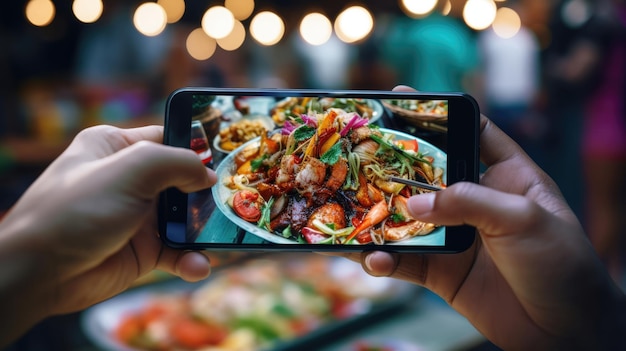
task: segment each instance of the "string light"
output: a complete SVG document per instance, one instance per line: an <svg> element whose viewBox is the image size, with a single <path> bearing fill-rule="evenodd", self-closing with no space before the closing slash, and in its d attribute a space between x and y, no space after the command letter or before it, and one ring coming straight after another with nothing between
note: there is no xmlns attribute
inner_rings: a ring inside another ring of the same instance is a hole
<svg viewBox="0 0 626 351"><path fill-rule="evenodd" d="M346 9L340 13L335 21L334 26L335 31L339 39L347 43L353 43L363 39L369 35L373 28L373 18L369 11L363 7L359 6L353 6Z"/></svg>
<svg viewBox="0 0 626 351"><path fill-rule="evenodd" d="M246 32L243 24L239 21L235 19L235 23L233 29L229 35L223 38L217 40L217 44L223 49L229 51L233 51L237 49L242 45L245 40Z"/></svg>
<svg viewBox="0 0 626 351"><path fill-rule="evenodd" d="M483 30L489 27L493 22L496 16L497 6L493 0L467 0L463 10L463 17L466 24L471 28L477 30Z"/></svg>
<svg viewBox="0 0 626 351"><path fill-rule="evenodd" d="M32 0L27 3L25 10L25 14L28 21L33 25L41 27L49 25L53 21L56 12L54 4L49 0Z"/></svg>
<svg viewBox="0 0 626 351"><path fill-rule="evenodd" d="M161 33L165 29L167 22L167 14L161 5L151 2L140 4L136 10L133 17L133 22L137 30L141 33L147 36L155 36Z"/></svg>
<svg viewBox="0 0 626 351"><path fill-rule="evenodd" d="M279 16L272 12L267 11L263 11L254 16L250 24L250 31L253 38L262 45L269 46L277 44L282 38L284 34L285 28L283 20Z"/></svg>
<svg viewBox="0 0 626 351"><path fill-rule="evenodd" d="M521 27L521 20L517 12L510 8L506 7L503 7L499 9L498 8L495 19L492 25L495 34L502 38L507 39L512 37L516 35L519 31Z"/></svg>
<svg viewBox="0 0 626 351"><path fill-rule="evenodd" d="M320 13L308 13L302 20L300 24L300 33L303 39L308 43L312 45L321 45L327 42L330 38L332 34L332 25L329 19L324 15Z"/></svg>
<svg viewBox="0 0 626 351"><path fill-rule="evenodd" d="M74 0L72 4L72 10L76 18L80 21L84 23L93 23L97 21L101 16L103 12L103 4L102 0Z"/></svg>
<svg viewBox="0 0 626 351"><path fill-rule="evenodd" d="M158 0L157 3L162 6L166 13L167 17L167 23L176 23L181 19L184 14L185 10L185 0Z"/></svg>
<svg viewBox="0 0 626 351"><path fill-rule="evenodd" d="M213 55L216 50L217 43L215 39L208 36L202 28L195 28L188 36L186 42L186 48L191 57L199 61L203 61L209 59Z"/></svg>
<svg viewBox="0 0 626 351"><path fill-rule="evenodd" d="M246 19L253 13L255 5L254 0L225 0L224 6L229 9L237 20L242 21Z"/></svg>
<svg viewBox="0 0 626 351"><path fill-rule="evenodd" d="M413 17L421 17L428 14L433 11L439 0L401 0L400 3L401 8L408 16Z"/></svg>
<svg viewBox="0 0 626 351"><path fill-rule="evenodd" d="M233 30L235 23L235 18L231 11L225 7L221 6L213 6L206 11L202 18L201 25L206 34L215 39L221 39L227 37Z"/></svg>

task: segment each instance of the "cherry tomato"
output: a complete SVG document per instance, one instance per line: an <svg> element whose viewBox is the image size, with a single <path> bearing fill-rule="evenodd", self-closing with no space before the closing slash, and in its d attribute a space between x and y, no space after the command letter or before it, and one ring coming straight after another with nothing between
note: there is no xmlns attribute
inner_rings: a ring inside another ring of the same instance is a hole
<svg viewBox="0 0 626 351"><path fill-rule="evenodd" d="M398 140L397 139L396 144L400 146L405 150L407 150L417 152L418 150L418 143L416 139L412 139L410 140Z"/></svg>
<svg viewBox="0 0 626 351"><path fill-rule="evenodd" d="M261 198L259 194L249 190L239 190L234 194L233 201L233 208L236 213L243 219L249 222L256 222L260 219L261 215L261 211L263 199Z"/></svg>
<svg viewBox="0 0 626 351"><path fill-rule="evenodd" d="M225 339L227 335L227 331L223 328L219 326L209 324L200 320L188 319L184 319L172 325L171 334L176 342L186 348L195 349L210 345L217 345Z"/></svg>
<svg viewBox="0 0 626 351"><path fill-rule="evenodd" d="M115 335L117 339L127 344L128 344L135 338L142 334L146 326L143 319L141 315L131 315L122 319L121 323L117 327L115 330Z"/></svg>

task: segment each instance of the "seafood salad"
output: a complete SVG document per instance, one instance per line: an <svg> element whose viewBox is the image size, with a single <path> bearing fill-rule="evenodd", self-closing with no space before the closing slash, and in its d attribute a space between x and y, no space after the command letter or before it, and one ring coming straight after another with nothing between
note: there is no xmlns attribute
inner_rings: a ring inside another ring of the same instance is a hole
<svg viewBox="0 0 626 351"><path fill-rule="evenodd" d="M389 181L390 176L415 180L442 188L444 184L444 168L435 166L435 156L420 151L418 139L400 140L394 133L370 124L356 112L350 112L337 108L331 108L323 112L304 114L286 120L280 132L263 134L259 141L250 143L235 155L233 171L223 184L231 190L227 202L237 216L271 233L300 243L345 245L374 243L378 245L406 240L415 236L429 234L437 227L433 224L421 222L411 217L407 208L407 200L412 195L431 190Z"/></svg>

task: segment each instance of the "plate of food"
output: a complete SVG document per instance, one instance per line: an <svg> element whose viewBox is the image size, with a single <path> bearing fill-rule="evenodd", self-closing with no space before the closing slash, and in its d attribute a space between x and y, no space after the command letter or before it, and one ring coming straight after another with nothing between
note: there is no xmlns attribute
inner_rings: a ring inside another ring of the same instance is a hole
<svg viewBox="0 0 626 351"><path fill-rule="evenodd" d="M394 115L412 125L425 128L439 131L443 131L447 130L446 125L448 118L448 104L447 100L385 100L381 103Z"/></svg>
<svg viewBox="0 0 626 351"><path fill-rule="evenodd" d="M439 188L446 187L447 154L429 142L407 134L370 125L368 120L353 112L346 112L335 108L315 115L304 115L298 124L287 121L279 133L266 134L241 146L226 157L216 170L219 181L212 189L217 206L226 217L244 230L272 243L292 244L366 245L371 243L397 245L445 245L444 228L415 220L407 213L406 202L411 195L432 190L402 184L389 180L390 176L414 180Z"/></svg>
<svg viewBox="0 0 626 351"><path fill-rule="evenodd" d="M227 154L245 143L262 135L275 128L275 124L269 116L263 115L247 115L236 121L229 123L224 123L213 141L213 147L218 151Z"/></svg>
<svg viewBox="0 0 626 351"><path fill-rule="evenodd" d="M237 265L216 270L208 280L196 284L177 280L131 290L87 309L81 316L82 328L89 339L103 350L129 351L144 350L209 350L236 351L269 349L276 350L299 349L327 341L324 336L331 332L349 333L359 323L371 323L414 297L420 291L417 286L391 278L378 278L367 275L358 264L345 259L313 255L282 254L278 255L254 257Z"/></svg>
<svg viewBox="0 0 626 351"><path fill-rule="evenodd" d="M324 112L331 108L338 108L348 112L355 112L373 124L380 119L384 111L382 104L378 100L357 98L327 98L305 97L289 97L277 102L270 112L271 117L277 126L282 126L287 121L297 119L303 114L311 114Z"/></svg>

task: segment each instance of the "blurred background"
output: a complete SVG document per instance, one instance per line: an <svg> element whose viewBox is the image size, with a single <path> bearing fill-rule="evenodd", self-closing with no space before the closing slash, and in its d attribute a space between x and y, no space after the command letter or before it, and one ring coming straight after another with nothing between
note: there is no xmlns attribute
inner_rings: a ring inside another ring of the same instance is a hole
<svg viewBox="0 0 626 351"><path fill-rule="evenodd" d="M389 89L401 83L426 91L463 91L475 96L485 114L517 141L535 161L555 179L618 283L623 283L626 159L626 43L625 38L626 6L623 0L414 0L345 2L328 0L308 1L274 0L169 0L147 1L96 0L25 0L3 2L0 20L0 214L5 213L46 166L64 149L79 130L95 124L111 124L125 127L163 123L164 103L169 93L182 86L360 89ZM68 323L49 323L11 349L94 349L76 326L76 316L67 316ZM43 348L32 347L34 338L52 334L58 337Z"/></svg>

